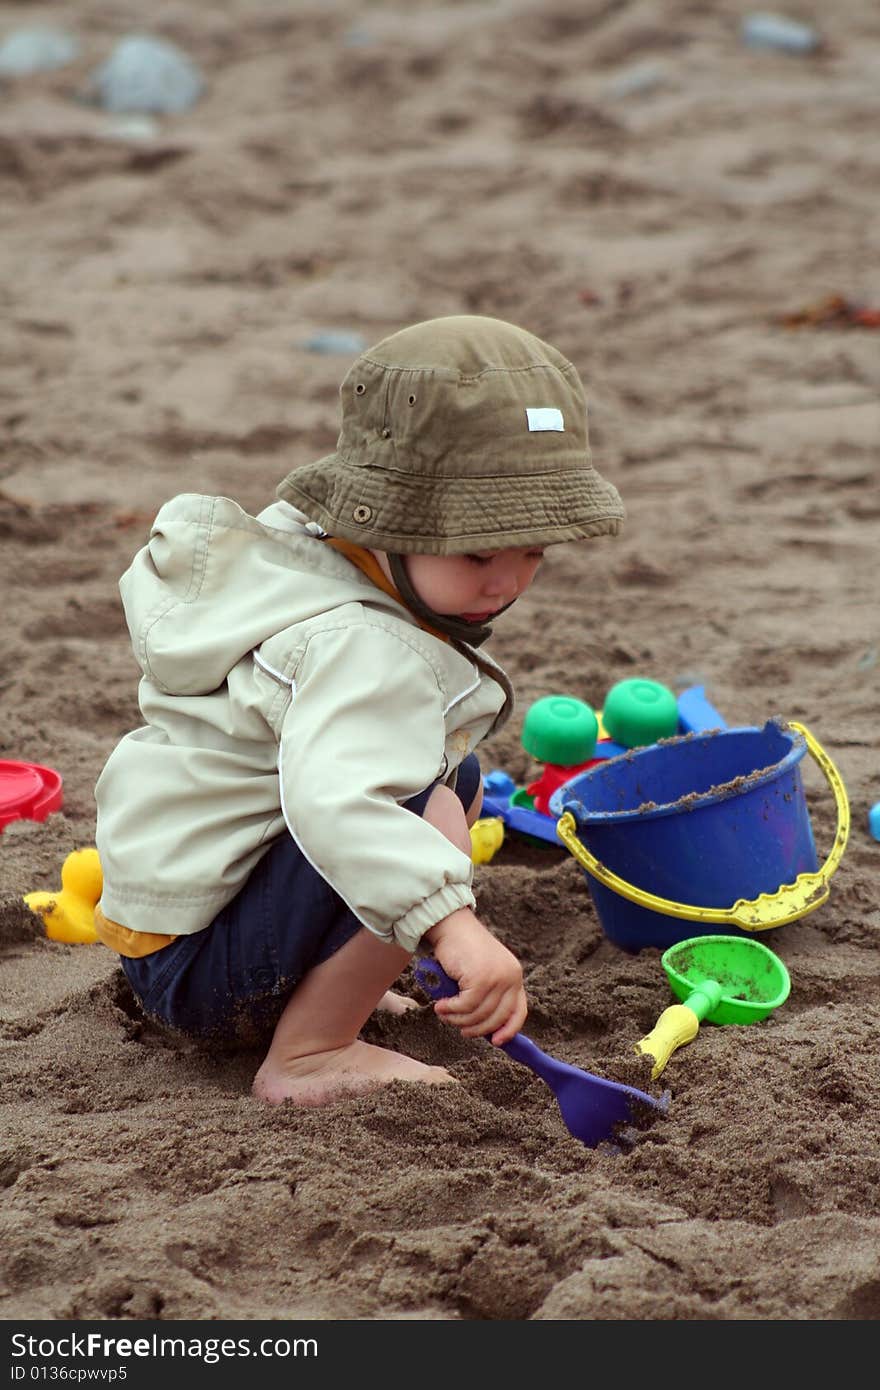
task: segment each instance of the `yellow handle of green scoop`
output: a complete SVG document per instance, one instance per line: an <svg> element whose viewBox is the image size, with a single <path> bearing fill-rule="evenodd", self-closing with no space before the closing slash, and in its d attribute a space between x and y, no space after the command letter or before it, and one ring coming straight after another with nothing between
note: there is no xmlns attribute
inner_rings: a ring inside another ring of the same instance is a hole
<svg viewBox="0 0 880 1390"><path fill-rule="evenodd" d="M763 893L753 900L738 899L730 908L699 907L659 897L620 878L605 866L582 844L576 833L576 821L571 812L565 811L556 824L557 835L582 868L603 884L635 904L662 914L709 924L733 924L746 931L760 931L797 920L824 903L830 894L830 879L840 863L849 837L850 821L849 801L843 781L835 765L819 743L803 725L790 720L788 727L804 735L808 750L826 777L834 795L837 811L837 830L830 854L819 871L801 873L793 884L783 885L773 893Z"/></svg>
<svg viewBox="0 0 880 1390"><path fill-rule="evenodd" d="M658 1079L673 1052L696 1037L701 1022L716 1009L723 995L723 988L720 982L710 979L704 979L694 986L686 1001L669 1006L658 1018L651 1032L635 1044L635 1051L653 1057L654 1065L651 1074L652 1079Z"/></svg>
<svg viewBox="0 0 880 1390"><path fill-rule="evenodd" d="M668 1007L659 1017L652 1031L635 1045L635 1050L655 1059L650 1078L657 1079L664 1069L673 1052L696 1037L700 1026L700 1020L691 1008L683 1004L676 1004Z"/></svg>

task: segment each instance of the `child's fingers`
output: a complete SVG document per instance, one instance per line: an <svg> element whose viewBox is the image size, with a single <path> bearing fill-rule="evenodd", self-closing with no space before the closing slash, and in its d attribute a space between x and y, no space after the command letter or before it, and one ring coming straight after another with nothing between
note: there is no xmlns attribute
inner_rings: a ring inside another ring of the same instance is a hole
<svg viewBox="0 0 880 1390"><path fill-rule="evenodd" d="M478 1027L489 1020L497 1006L497 999L487 1000L483 995L469 1001L465 993L452 999L439 1000L435 1005L435 1012L446 1022L460 1029Z"/></svg>
<svg viewBox="0 0 880 1390"><path fill-rule="evenodd" d="M524 989L520 989L513 992L513 997L510 1001L503 1018L497 1022L489 1032L490 1040L494 1046L500 1046L510 1041L521 1029L527 1018L528 1010Z"/></svg>
<svg viewBox="0 0 880 1390"><path fill-rule="evenodd" d="M459 1029L468 1036L477 1036L482 1032L488 1032L491 1026L496 1026L502 1019L496 1017L504 993L499 990L493 990L486 994L473 990L463 990L456 996L438 1001L434 1010L443 1020Z"/></svg>
<svg viewBox="0 0 880 1390"><path fill-rule="evenodd" d="M490 1036L507 1023L511 1016L511 1002L503 998L498 1003L489 1008L480 1011L472 1020L458 1025L463 1035L467 1037Z"/></svg>
<svg viewBox="0 0 880 1390"><path fill-rule="evenodd" d="M491 1033L490 1040L494 1046L502 1046L513 1038L521 1029L527 1017L527 1008L524 1003L522 1009L513 1013L502 1026Z"/></svg>
<svg viewBox="0 0 880 1390"><path fill-rule="evenodd" d="M443 1000L444 1009L437 1007L438 1014L447 1022L458 1028L465 1037L492 1036L494 1042L496 1034L502 1029L501 1041L506 1041L518 1031L527 1014L523 990L496 989L472 1003L467 1000L467 992L456 996L454 1000Z"/></svg>

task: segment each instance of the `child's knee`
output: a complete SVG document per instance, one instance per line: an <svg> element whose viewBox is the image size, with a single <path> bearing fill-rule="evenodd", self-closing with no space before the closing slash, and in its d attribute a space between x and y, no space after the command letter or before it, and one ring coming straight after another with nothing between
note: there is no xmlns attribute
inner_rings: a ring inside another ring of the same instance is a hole
<svg viewBox="0 0 880 1390"><path fill-rule="evenodd" d="M433 789L424 809L423 818L438 829L458 848L470 856L471 852L471 844L468 819L461 803L455 793L444 785L438 785Z"/></svg>
<svg viewBox="0 0 880 1390"><path fill-rule="evenodd" d="M473 799L466 812L466 822L468 827L472 827L481 814L483 801L483 790L482 781L480 781Z"/></svg>

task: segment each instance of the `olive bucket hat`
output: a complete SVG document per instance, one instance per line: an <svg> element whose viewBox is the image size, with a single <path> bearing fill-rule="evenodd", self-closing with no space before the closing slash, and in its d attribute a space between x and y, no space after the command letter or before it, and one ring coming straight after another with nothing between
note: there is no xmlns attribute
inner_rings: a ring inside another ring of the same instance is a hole
<svg viewBox="0 0 880 1390"><path fill-rule="evenodd" d="M387 337L357 357L341 384L342 424L335 452L312 464L298 465L282 482L276 492L331 535L391 554L447 555L525 546L541 546L618 533L625 513L617 490L600 476L590 460L585 393L575 367L554 348L520 327L485 316L449 316L422 322Z"/></svg>

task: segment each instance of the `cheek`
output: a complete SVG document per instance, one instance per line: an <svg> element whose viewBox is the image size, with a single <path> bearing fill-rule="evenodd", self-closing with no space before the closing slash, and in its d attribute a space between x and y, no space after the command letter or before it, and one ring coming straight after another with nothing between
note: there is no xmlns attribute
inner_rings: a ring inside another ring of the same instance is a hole
<svg viewBox="0 0 880 1390"><path fill-rule="evenodd" d="M519 570L517 578L518 592L522 592L530 586L536 575L540 566L540 561L527 561Z"/></svg>
<svg viewBox="0 0 880 1390"><path fill-rule="evenodd" d="M447 602L456 606L466 605L477 599L483 590L485 577L480 567L474 566L464 562L449 573L443 588L443 595Z"/></svg>
<svg viewBox="0 0 880 1390"><path fill-rule="evenodd" d="M411 582L424 603L439 612L446 610L453 611L462 603L466 606L479 586L479 571L465 561L447 562L439 567L432 557L412 556L407 566Z"/></svg>

